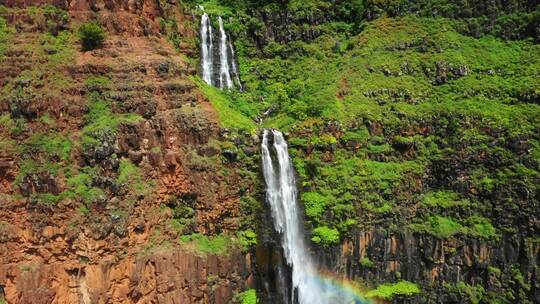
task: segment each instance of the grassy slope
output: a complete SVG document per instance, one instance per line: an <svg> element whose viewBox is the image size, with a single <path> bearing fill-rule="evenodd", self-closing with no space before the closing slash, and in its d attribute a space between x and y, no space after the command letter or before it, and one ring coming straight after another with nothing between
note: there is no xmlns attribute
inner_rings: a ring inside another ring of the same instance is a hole
<svg viewBox="0 0 540 304"><path fill-rule="evenodd" d="M301 45L309 56L300 56L289 59L256 59L245 57L240 59L247 87L262 95L272 96L281 89L277 87L283 82L288 101L283 103L284 112L293 116L299 112L310 114L308 110L299 111L293 108L304 102L306 108L319 105L323 110L315 115L347 123L361 116L379 120L392 111L401 111L408 115L428 115L443 109L453 112L471 114L519 133L521 127L528 128L525 124L514 124L515 118L522 122L534 120L538 122L538 115L532 116L528 113L539 113L536 105L524 104L516 106L508 104L516 100L512 96L532 90L538 93L540 86L538 78L540 59L533 55L540 51L540 47L526 42L505 42L489 37L477 39L460 35L452 29L452 21L445 19L429 19L407 18L399 19L381 18L369 24L363 33L350 39L322 35L315 43ZM424 72L427 67L434 71L437 62L445 62L451 66L467 66L469 76L436 87ZM409 102L393 102L384 94L378 98L366 97L364 93L380 89L388 89L410 94ZM345 82L347 87L346 97L341 100L337 98L340 85ZM413 70L412 75L397 75L405 64ZM337 44L349 46L349 51L334 51ZM406 50L394 50L406 43L414 45ZM428 48L426 52L417 51L420 46ZM494 75L487 74L489 70L496 71ZM264 75L267 80L261 81L260 74ZM389 102L381 104L378 99ZM294 118L302 118L302 113Z"/></svg>
<svg viewBox="0 0 540 304"><path fill-rule="evenodd" d="M461 238L495 241L504 233L518 234L536 240L539 234L530 215L537 211L540 180L540 105L534 101L540 93L540 45L527 41L505 41L489 36L475 38L457 33L458 21L442 18L403 17L399 18L380 18L366 24L363 32L353 37L334 29L340 25L335 23L323 25L325 34L310 43L294 42L288 45L270 44L260 54L249 41L241 36L235 41L246 93L232 92L223 94L220 103L228 103L228 108L252 119L270 107L278 109L261 126L291 131L290 151L302 184L301 197L312 232L312 241L320 246L333 246L355 229L384 229L390 232L402 231L403 227L442 239ZM325 127L327 121L337 121L346 133L334 132ZM525 150L513 150L510 143L524 139L528 146ZM368 132L370 122L383 126L382 134ZM397 149L396 144L413 144L414 148L406 153ZM510 293L506 295L489 295L486 302L500 297L515 297ZM517 189L524 189L532 195L524 199ZM352 141L359 149L344 148ZM446 73L437 73L437 68L446 69ZM233 22L230 27L233 32L238 25ZM445 170L452 172L445 178Z"/></svg>
<svg viewBox="0 0 540 304"><path fill-rule="evenodd" d="M296 42L290 45L274 45L264 50L265 56L253 56L253 47L247 39L236 40L246 93L233 92L221 94L220 103L229 102L227 110L231 108L251 118L273 105L278 108L274 115L266 120L263 126L293 131L292 152L306 191L316 193L325 199L305 201L310 222L321 231L330 231L326 227L336 228L343 233L357 226L384 226L392 230L409 224L417 230L445 237L461 233L475 237L496 237L499 232L494 230L489 218L496 214L478 196L470 198L465 212L427 207L417 213L411 213L427 194L451 189L430 189L426 177L434 161L453 159L460 153L457 148L463 140L469 154L488 153L503 153L507 159L506 166L495 172L480 165L468 178L474 188L488 187L484 184L495 179L501 188L521 178L533 192L539 176L538 168L525 168L513 153L504 147L492 148L500 135L502 142L521 137L529 138L533 148L527 157L537 159L540 121L540 106L523 99L539 94L540 46L526 41L507 42L488 36L479 39L459 34L454 28L456 22L450 19L405 17L401 18L381 18L369 23L359 35L351 37L332 31L336 24L328 24L327 33L310 43ZM330 160L324 157L324 149L350 139L358 141L363 148L353 153L342 149L335 152ZM350 130L338 140L329 134L322 135L323 121L336 120ZM405 157L389 145L397 141L414 142L417 147L416 155ZM384 126L384 134L372 137L363 125L366 121L377 122ZM437 66L447 68L447 79L437 84ZM315 130L309 138L298 131L305 127ZM418 129L430 126L435 130L421 133ZM313 146L316 152L306 154ZM502 228L512 230L510 224Z"/></svg>

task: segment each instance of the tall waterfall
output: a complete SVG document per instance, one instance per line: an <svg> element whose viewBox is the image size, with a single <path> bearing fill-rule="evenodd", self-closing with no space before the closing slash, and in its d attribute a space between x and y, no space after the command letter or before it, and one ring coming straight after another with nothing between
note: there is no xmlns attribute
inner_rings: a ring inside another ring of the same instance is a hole
<svg viewBox="0 0 540 304"><path fill-rule="evenodd" d="M229 39L229 44L230 52L232 56L232 60L231 62L232 68L232 72L238 85L240 90L242 91L242 85L239 76L239 71L237 66L235 62L235 58L236 58L234 49L230 40Z"/></svg>
<svg viewBox="0 0 540 304"><path fill-rule="evenodd" d="M213 41L212 28L208 14L204 13L201 19L201 56L202 72L203 80L208 84L212 85L213 64Z"/></svg>
<svg viewBox="0 0 540 304"><path fill-rule="evenodd" d="M223 22L221 16L218 19L220 34L220 89L226 88L228 89L232 88L232 82L230 73L230 69L228 59L227 35L226 34L223 26Z"/></svg>
<svg viewBox="0 0 540 304"><path fill-rule="evenodd" d="M219 30L217 34L213 29L210 16L206 13L203 13L201 20L200 36L201 42L201 72L203 80L209 84L224 89L232 89L236 84L241 90L241 84L237 65L235 61L235 53L231 42L225 30L222 18L218 17ZM217 45L214 45L214 41L218 41Z"/></svg>
<svg viewBox="0 0 540 304"><path fill-rule="evenodd" d="M287 144L282 133L275 130L269 131L264 129L262 144L262 156L264 177L267 187L267 200L270 206L275 229L281 236L281 241L286 261L292 269L292 286L291 299L286 299L286 303L313 304L335 304L366 303L362 298L352 292L346 290L341 286L324 279L319 273L317 265L312 259L306 245L302 227L302 218L297 201L297 192L294 171L288 152ZM272 138L273 145L269 146Z"/></svg>

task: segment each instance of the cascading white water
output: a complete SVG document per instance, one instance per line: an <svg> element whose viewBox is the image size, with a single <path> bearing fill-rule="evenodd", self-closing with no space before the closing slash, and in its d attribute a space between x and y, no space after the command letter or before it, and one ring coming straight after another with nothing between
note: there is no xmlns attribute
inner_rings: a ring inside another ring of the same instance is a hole
<svg viewBox="0 0 540 304"><path fill-rule="evenodd" d="M321 304L326 303L320 293L320 287L313 279L312 273L316 270L313 264L305 245L304 238L300 224L301 222L297 202L297 192L293 168L288 154L287 145L282 133L278 131L272 130L274 142L273 146L275 150L277 168L274 166L268 145L269 139L269 131L265 130L263 135L262 148L264 177L267 185L267 200L270 205L276 231L281 234L284 253L287 262L292 268L292 280L293 288L297 294L299 304ZM294 303L294 291L293 294L293 299L291 303Z"/></svg>
<svg viewBox="0 0 540 304"><path fill-rule="evenodd" d="M211 85L219 87L221 89L232 89L235 85L235 81L240 89L242 89L239 73L235 59L235 53L231 42L225 31L222 18L218 16L219 30L218 34L214 37L213 29L210 17L207 13L203 13L201 20L201 27L200 31L201 39L201 57L202 77L205 82ZM218 47L214 48L213 42L219 38L219 42ZM205 8L199 7L202 11Z"/></svg>
<svg viewBox="0 0 540 304"><path fill-rule="evenodd" d="M310 256L304 237L300 212L297 201L297 192L294 171L288 152L287 144L282 133L275 130L269 131L264 129L261 147L262 151L263 173L267 188L267 200L270 206L275 229L280 235L285 258L292 271L292 289L290 303L309 304L332 304L367 303L362 298L339 285L325 280L319 275L318 268ZM269 146L270 135L273 139L273 146ZM272 151L276 157L273 161Z"/></svg>
<svg viewBox="0 0 540 304"><path fill-rule="evenodd" d="M220 32L220 88L222 89L226 88L229 89L233 86L231 77L229 69L228 55L227 50L227 36L224 29L223 24L222 18L218 17L219 28Z"/></svg>
<svg viewBox="0 0 540 304"><path fill-rule="evenodd" d="M201 50L202 72L203 80L207 83L211 85L213 84L212 75L213 77L213 53L212 28L211 24L210 19L207 13L203 13L201 20Z"/></svg>
<svg viewBox="0 0 540 304"><path fill-rule="evenodd" d="M239 76L239 72L237 66L235 62L235 58L236 58L234 49L230 40L228 41L231 55L232 60L231 61L232 68L232 72L234 75L236 81L240 90L242 91L242 85Z"/></svg>

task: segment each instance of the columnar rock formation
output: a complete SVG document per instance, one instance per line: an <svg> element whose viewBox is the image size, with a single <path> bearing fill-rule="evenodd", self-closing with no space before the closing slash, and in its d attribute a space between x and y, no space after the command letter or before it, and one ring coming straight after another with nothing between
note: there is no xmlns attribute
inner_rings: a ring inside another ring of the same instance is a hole
<svg viewBox="0 0 540 304"><path fill-rule="evenodd" d="M10 93L0 97L0 116L25 123L21 133L12 133L10 129L0 126L0 142L6 138L11 142L25 143L35 134L65 134L74 145L65 159L52 158L47 161L62 167L59 171L32 171L16 181L23 171L23 161L43 162L45 155L35 152L24 155L3 147L0 152L0 298L11 304L30 303L226 303L253 282L252 256L231 245L227 255L201 252L188 246L178 246L178 233L231 234L238 230L240 212L239 191L251 191L237 171L238 165L233 162L216 165L200 162L199 158L219 156L224 133L219 127L215 110L188 77L196 73L196 68L189 65L165 38L171 30L189 42L196 34L185 25L192 20L177 5L148 1L14 1L2 2L8 8L0 14L17 33L10 36L4 55L0 55L0 85L18 88L24 97L15 97ZM54 21L59 31L68 30L66 45L59 49L43 50L42 42L50 28L28 12L29 5L52 4L68 13L69 21ZM107 99L106 122L117 129L103 133L90 133L98 142L80 144L88 118L92 95ZM90 52L80 52L74 33L78 23L93 19L109 32L104 47ZM87 205L80 203L80 197L61 198L70 186L68 176L87 169L97 170L89 185L100 190ZM138 192L129 185L119 183L117 177L122 163L134 164L151 193ZM179 215L175 211L185 207L189 212L189 222L181 231L171 225ZM185 42L177 46L183 54L193 54L196 45ZM59 197L59 203L47 205L40 200L48 195ZM175 28L162 29L160 19L174 20ZM116 125L115 117L138 117L135 121L122 120ZM54 122L54 126L46 125L45 120ZM31 77L43 73L40 79Z"/></svg>

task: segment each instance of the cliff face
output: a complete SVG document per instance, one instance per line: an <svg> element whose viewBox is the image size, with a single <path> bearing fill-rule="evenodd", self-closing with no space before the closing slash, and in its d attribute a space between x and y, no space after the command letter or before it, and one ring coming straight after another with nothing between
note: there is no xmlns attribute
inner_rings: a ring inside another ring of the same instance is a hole
<svg viewBox="0 0 540 304"><path fill-rule="evenodd" d="M210 15L222 15L237 47L245 92L219 96L239 115L263 120L262 126L288 132L289 151L298 175L299 194L312 247L332 275L366 285L369 294L397 303L457 303L538 302L539 289L538 272L538 222L540 167L538 81L534 80L540 66L538 38L538 4L527 2L514 2L430 0L414 1L247 1L202 3ZM280 266L279 258L261 255L257 262L267 261L273 267L261 268L270 273Z"/></svg>
<svg viewBox="0 0 540 304"><path fill-rule="evenodd" d="M477 303L506 302L534 303L540 301L538 224L540 161L538 70L538 6L533 3L509 5L484 0L464 5L452 0L407 2L383 1L267 1L268 5L250 1L202 3L211 17L223 16L226 30L234 39L245 91L223 92L202 84L197 77L197 20L193 14L200 12L191 1L5 0L0 7L0 248L0 302L17 303L237 303L239 293L254 286L269 303L278 302L290 282L268 212L263 209L264 189L261 182L255 120L264 118L263 127L287 131L288 148L298 174L300 197L313 250L332 274L377 291L380 284L391 294L382 297L396 303ZM108 33L103 47L83 53L76 33L81 23L94 20Z"/></svg>
<svg viewBox="0 0 540 304"><path fill-rule="evenodd" d="M445 240L429 236L415 234L410 231L389 235L383 231L358 232L349 240L344 242L337 248L331 251L321 251L322 262L335 271L343 274L347 277L365 282L389 282L399 280L406 280L423 286L423 294L413 297L396 297L393 301L401 303L461 303L470 301L471 292L483 297L495 299L499 295L518 294L524 290L536 289L538 274L538 264L539 244L531 240L508 235L498 242L487 242L476 240L464 240L457 238ZM470 286L481 286L480 289L459 290L451 285L466 284ZM538 295L533 292L528 297L537 301ZM518 269L522 276L515 276Z"/></svg>
<svg viewBox="0 0 540 304"><path fill-rule="evenodd" d="M0 297L10 303L227 303L253 281L250 254L244 254L235 234L240 228L240 193L250 192L250 184L239 173L241 166L231 151L223 157L222 152L235 146L228 139L231 135L220 128L214 109L189 78L197 72L184 55L193 52L195 32L188 26L190 18L176 2L139 1L30 1L9 0L3 2L0 17L7 21L0 37L0 85L2 93L0 100L0 144ZM104 47L83 53L74 34L80 23L94 19L106 29L107 37ZM173 34L182 39L182 43L172 43L166 38ZM178 235L194 236L179 242Z"/></svg>

